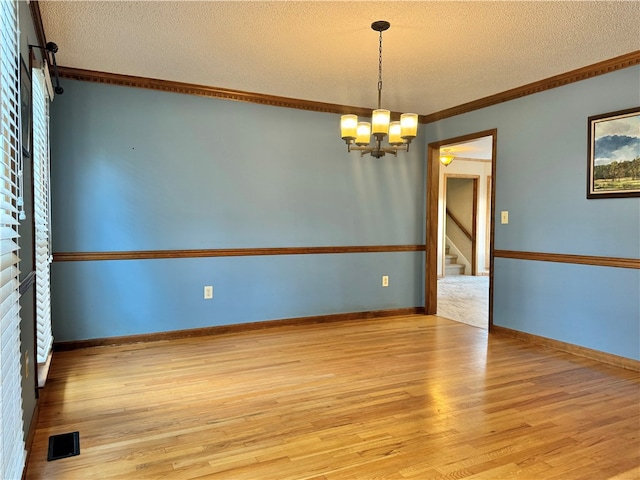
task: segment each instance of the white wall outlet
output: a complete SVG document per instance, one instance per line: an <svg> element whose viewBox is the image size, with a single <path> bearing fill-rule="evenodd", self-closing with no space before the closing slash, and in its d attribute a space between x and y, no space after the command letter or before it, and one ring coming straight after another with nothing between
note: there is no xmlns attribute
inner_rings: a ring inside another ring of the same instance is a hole
<svg viewBox="0 0 640 480"><path fill-rule="evenodd" d="M389 276L385 275L386 276L382 276L382 286L384 287L388 287L389 285Z"/></svg>
<svg viewBox="0 0 640 480"><path fill-rule="evenodd" d="M204 286L204 299L212 299L213 297L213 286Z"/></svg>
<svg viewBox="0 0 640 480"><path fill-rule="evenodd" d="M501 214L501 224L508 224L509 222L509 220L508 211L502 211Z"/></svg>

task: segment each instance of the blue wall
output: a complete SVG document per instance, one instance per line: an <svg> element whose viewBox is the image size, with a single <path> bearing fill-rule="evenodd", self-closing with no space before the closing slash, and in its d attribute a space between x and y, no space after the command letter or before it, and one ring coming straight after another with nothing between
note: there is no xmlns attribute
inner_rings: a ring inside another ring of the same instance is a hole
<svg viewBox="0 0 640 480"><path fill-rule="evenodd" d="M640 105L640 67L633 67L454 117L427 125L427 143L497 127L496 222L494 244L496 249L640 259L640 198L604 199L586 200L587 117ZM494 270L494 324L537 335L640 360L640 270L549 263L497 258ZM501 210L509 210L509 225L501 225L499 219Z"/></svg>
<svg viewBox="0 0 640 480"><path fill-rule="evenodd" d="M57 97L52 110L52 131L54 252L214 248L288 247L293 246L417 244L424 242L425 144L497 127L496 211L509 210L509 225L496 224L495 249L632 258L640 258L640 198L586 200L587 117L640 105L640 67L633 67L426 125L410 155L378 160L348 155L338 136L338 115L326 114L65 80L65 95ZM79 262L53 263L53 323L56 342L344 312L422 306L424 256L421 252L261 257ZM494 324L505 327L640 360L640 270L503 259L494 260ZM202 300L202 286L215 285L215 300ZM380 275L392 277L389 289L380 288Z"/></svg>
<svg viewBox="0 0 640 480"><path fill-rule="evenodd" d="M51 111L53 232L54 252L85 252L141 250L421 244L424 240L424 133L409 154L380 159L349 154L339 136L339 115L312 112L146 90L64 80L65 94L56 98ZM423 306L423 252L118 261L55 262L52 269L53 326L55 341L97 338L305 316ZM214 285L215 298L206 302L203 298L203 285ZM381 275L390 275L390 288L381 288Z"/></svg>

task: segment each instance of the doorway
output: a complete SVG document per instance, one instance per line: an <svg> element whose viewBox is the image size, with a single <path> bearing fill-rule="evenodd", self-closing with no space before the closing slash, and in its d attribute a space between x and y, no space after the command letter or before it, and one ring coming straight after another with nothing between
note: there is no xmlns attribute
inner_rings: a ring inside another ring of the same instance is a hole
<svg viewBox="0 0 640 480"><path fill-rule="evenodd" d="M478 186L481 176L462 173L445 173L443 177L443 194L439 199L439 212L445 211L438 217L442 219L442 224L439 223L439 229L444 237L439 240L439 278L460 275L475 276L478 272L478 259L481 258L484 266L484 259L477 251L479 244L477 237L478 227L478 222L485 219L480 216L478 210Z"/></svg>
<svg viewBox="0 0 640 480"><path fill-rule="evenodd" d="M448 297L441 301L443 310L449 308L451 296L459 292L460 300L453 298L453 304L460 308L465 300L472 301L474 291L484 297L483 315L478 320L478 313L474 313L475 321L483 321L482 327L491 330L492 322L494 198L496 145L497 131L494 129L432 143L428 147L426 219L425 314L441 314L438 309L438 292ZM453 157L453 161L446 166L440 162L441 155ZM452 267L452 263L465 266Z"/></svg>

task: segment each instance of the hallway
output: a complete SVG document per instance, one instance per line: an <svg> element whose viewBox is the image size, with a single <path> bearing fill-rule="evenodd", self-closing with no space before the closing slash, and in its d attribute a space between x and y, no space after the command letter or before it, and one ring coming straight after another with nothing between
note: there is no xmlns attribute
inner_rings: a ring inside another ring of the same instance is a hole
<svg viewBox="0 0 640 480"><path fill-rule="evenodd" d="M488 329L488 309L489 287L489 276L452 275L438 279L438 300L437 315L446 318L480 328Z"/></svg>

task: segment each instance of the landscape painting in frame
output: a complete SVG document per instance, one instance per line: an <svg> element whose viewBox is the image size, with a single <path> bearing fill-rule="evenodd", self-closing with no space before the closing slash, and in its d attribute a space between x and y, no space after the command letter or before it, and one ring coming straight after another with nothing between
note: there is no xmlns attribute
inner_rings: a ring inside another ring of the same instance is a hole
<svg viewBox="0 0 640 480"><path fill-rule="evenodd" d="M589 117L588 122L588 175L587 198L596 198L627 197L640 196L640 107Z"/></svg>

